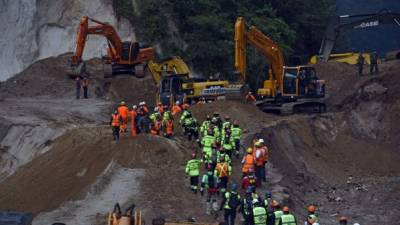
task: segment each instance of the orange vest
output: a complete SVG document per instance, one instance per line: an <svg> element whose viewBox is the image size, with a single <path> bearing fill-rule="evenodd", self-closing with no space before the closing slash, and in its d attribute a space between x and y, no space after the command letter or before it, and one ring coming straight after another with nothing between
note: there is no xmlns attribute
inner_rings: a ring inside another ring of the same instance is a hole
<svg viewBox="0 0 400 225"><path fill-rule="evenodd" d="M157 121L153 124L151 131L150 130L151 134L158 135L160 130L161 130L161 122Z"/></svg>
<svg viewBox="0 0 400 225"><path fill-rule="evenodd" d="M136 111L132 110L130 112L131 124L133 127L135 123L135 119L137 115Z"/></svg>
<svg viewBox="0 0 400 225"><path fill-rule="evenodd" d="M228 163L224 162L222 163L218 163L216 166L217 173L219 178L223 177L227 177L228 175Z"/></svg>
<svg viewBox="0 0 400 225"><path fill-rule="evenodd" d="M181 112L181 107L178 105L174 105L171 109L172 116L173 115L175 115Z"/></svg>
<svg viewBox="0 0 400 225"><path fill-rule="evenodd" d="M121 116L123 118L127 118L129 113L129 110L127 106L119 106L118 108L118 112Z"/></svg>
<svg viewBox="0 0 400 225"><path fill-rule="evenodd" d="M264 149L264 162L267 162L269 157L268 153L269 153L268 147L266 146L261 147Z"/></svg>
<svg viewBox="0 0 400 225"><path fill-rule="evenodd" d="M173 134L174 124L172 120L168 120L170 121L166 121L166 133L169 134Z"/></svg>
<svg viewBox="0 0 400 225"><path fill-rule="evenodd" d="M242 172L244 173L248 173L250 169L253 169L254 172L254 165L255 161L253 155L251 154L246 154L248 155L244 156L244 163L242 168Z"/></svg>
<svg viewBox="0 0 400 225"><path fill-rule="evenodd" d="M253 156L256 161L256 165L259 166L263 166L264 164L265 150L262 148L258 148L257 150L256 148L256 152L255 150ZM256 155L257 151L261 151L260 157L258 158L256 158Z"/></svg>
<svg viewBox="0 0 400 225"><path fill-rule="evenodd" d="M118 114L112 114L112 124L110 125L117 127L121 126L120 125L120 115Z"/></svg>

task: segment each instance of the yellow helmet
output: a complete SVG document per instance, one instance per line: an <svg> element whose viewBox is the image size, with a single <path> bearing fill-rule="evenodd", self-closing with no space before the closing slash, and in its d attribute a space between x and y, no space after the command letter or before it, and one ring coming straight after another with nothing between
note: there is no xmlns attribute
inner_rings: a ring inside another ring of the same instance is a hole
<svg viewBox="0 0 400 225"><path fill-rule="evenodd" d="M253 152L253 149L249 147L250 148L247 148L246 152L250 154Z"/></svg>

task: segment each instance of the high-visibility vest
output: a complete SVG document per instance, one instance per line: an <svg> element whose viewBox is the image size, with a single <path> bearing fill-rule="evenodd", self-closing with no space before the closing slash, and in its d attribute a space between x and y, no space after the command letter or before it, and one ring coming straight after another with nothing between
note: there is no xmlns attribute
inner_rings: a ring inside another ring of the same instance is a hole
<svg viewBox="0 0 400 225"><path fill-rule="evenodd" d="M296 221L294 216L291 214L283 214L281 217L282 225L296 225Z"/></svg>
<svg viewBox="0 0 400 225"><path fill-rule="evenodd" d="M255 161L253 155L249 154L247 154L244 158L244 163L242 168L242 172L244 173L248 173L250 169L253 169L254 172L254 165Z"/></svg>
<svg viewBox="0 0 400 225"><path fill-rule="evenodd" d="M275 220L275 225L279 225L280 219L283 214L283 211L282 210L278 210L274 212Z"/></svg>
<svg viewBox="0 0 400 225"><path fill-rule="evenodd" d="M224 163L218 163L216 166L217 173L219 178L223 177L227 177L229 174L229 166L227 162L222 162Z"/></svg>
<svg viewBox="0 0 400 225"><path fill-rule="evenodd" d="M253 213L254 225L265 225L267 220L267 216L266 211L264 207L258 207L260 206L253 208Z"/></svg>
<svg viewBox="0 0 400 225"><path fill-rule="evenodd" d="M174 124L172 120L170 120L166 122L166 133L169 134L173 134Z"/></svg>
<svg viewBox="0 0 400 225"><path fill-rule="evenodd" d="M118 108L118 112L121 116L123 118L127 118L128 116L129 110L127 106L119 106Z"/></svg>
<svg viewBox="0 0 400 225"><path fill-rule="evenodd" d="M262 148L264 149L264 162L267 162L269 157L269 153L268 155L269 151L267 146L263 146Z"/></svg>
<svg viewBox="0 0 400 225"><path fill-rule="evenodd" d="M259 166L263 166L264 164L264 160L265 150L262 148L257 148L259 149L255 149L257 150L253 152L255 152L254 157L256 161L256 165ZM260 153L260 154L259 158L256 158L257 151L261 152Z"/></svg>
<svg viewBox="0 0 400 225"><path fill-rule="evenodd" d="M116 127L120 126L120 115L118 114L112 114L112 123L111 125Z"/></svg>

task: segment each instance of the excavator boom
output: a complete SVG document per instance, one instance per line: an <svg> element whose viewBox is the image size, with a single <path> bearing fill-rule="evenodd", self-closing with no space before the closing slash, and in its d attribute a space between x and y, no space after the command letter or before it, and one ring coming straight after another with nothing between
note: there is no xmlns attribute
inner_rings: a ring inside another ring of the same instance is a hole
<svg viewBox="0 0 400 225"><path fill-rule="evenodd" d="M105 77L117 74L134 74L138 77L142 77L144 75L143 70L144 66L143 64L154 58L154 49L150 47L142 47L138 42L126 41L122 41L114 27L109 24L84 16L81 20L78 28L76 40L76 47L75 52L71 59L69 75L72 76L80 76L84 72L85 68L82 58L88 35L99 35L105 37L108 45L107 56L103 58L103 62L108 65L105 68ZM89 25L89 21L93 23L93 25Z"/></svg>

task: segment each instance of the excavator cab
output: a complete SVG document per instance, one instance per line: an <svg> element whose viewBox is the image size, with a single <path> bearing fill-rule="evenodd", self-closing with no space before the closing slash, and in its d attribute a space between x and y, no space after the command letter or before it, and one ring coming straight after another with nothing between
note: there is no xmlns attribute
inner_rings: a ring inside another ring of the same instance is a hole
<svg viewBox="0 0 400 225"><path fill-rule="evenodd" d="M283 88L282 97L299 98L303 98L324 97L325 93L325 84L324 80L319 80L316 74L315 68L313 66L301 65L303 66L289 67L284 67Z"/></svg>
<svg viewBox="0 0 400 225"><path fill-rule="evenodd" d="M182 75L176 74L172 75L168 76L162 77L160 84L159 91L159 102L160 102L164 105L171 105L175 102L178 101L183 102L185 95L183 91L182 86L183 82Z"/></svg>

